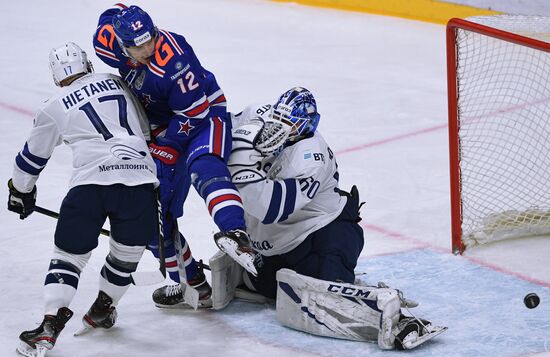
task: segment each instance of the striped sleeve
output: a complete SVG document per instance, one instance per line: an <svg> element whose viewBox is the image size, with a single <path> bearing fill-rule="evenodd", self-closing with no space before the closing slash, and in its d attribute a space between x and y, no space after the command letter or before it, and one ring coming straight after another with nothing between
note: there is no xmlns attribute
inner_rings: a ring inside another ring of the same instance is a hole
<svg viewBox="0 0 550 357"><path fill-rule="evenodd" d="M22 171L30 175L38 176L43 169L47 163L49 158L43 158L35 155L30 152L28 142L26 142L22 151L20 151L16 157L15 163L18 168Z"/></svg>
<svg viewBox="0 0 550 357"><path fill-rule="evenodd" d="M33 128L23 148L16 156L15 161L13 175L13 183L15 188L21 192L30 192L34 186L39 175L46 165L55 147L62 142L57 126L54 120L41 110L35 119Z"/></svg>
<svg viewBox="0 0 550 357"><path fill-rule="evenodd" d="M286 179L279 181L266 180L256 183L246 185L239 189L243 198L245 211L261 220L263 224L269 224L286 221L293 212L303 207L310 200L300 194L299 183L296 179Z"/></svg>

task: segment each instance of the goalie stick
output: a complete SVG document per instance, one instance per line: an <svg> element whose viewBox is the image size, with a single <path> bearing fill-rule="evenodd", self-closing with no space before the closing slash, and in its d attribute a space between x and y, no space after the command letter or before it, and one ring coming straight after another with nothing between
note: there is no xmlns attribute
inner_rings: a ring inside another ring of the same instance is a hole
<svg viewBox="0 0 550 357"><path fill-rule="evenodd" d="M199 303L199 294L197 290L189 285L187 281L185 265L183 258L183 249L179 235L180 235L179 228L176 220L175 219L173 227L172 235L174 246L176 250L176 257L180 279L180 284L183 294L184 302L189 305L192 309L197 310Z"/></svg>
<svg viewBox="0 0 550 357"><path fill-rule="evenodd" d="M161 241L160 239L163 239L162 235L162 224L159 216L159 232L160 230L159 238L159 243L163 242L159 246L159 270L151 271L136 271L130 275L132 283L137 286L141 286L152 285L160 283L164 281L166 276L166 272L164 254L164 247L163 240ZM55 219L59 219L59 213L36 205L34 211L53 218ZM110 237L110 231L102 228L99 234ZM160 216L160 207L159 209L159 214Z"/></svg>

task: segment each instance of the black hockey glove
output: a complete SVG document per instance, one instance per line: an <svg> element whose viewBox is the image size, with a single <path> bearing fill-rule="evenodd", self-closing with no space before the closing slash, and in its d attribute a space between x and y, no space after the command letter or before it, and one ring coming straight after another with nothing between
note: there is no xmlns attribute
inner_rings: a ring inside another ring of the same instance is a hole
<svg viewBox="0 0 550 357"><path fill-rule="evenodd" d="M20 219L24 219L30 215L34 211L35 207L37 191L36 186L34 186L31 192L25 193L19 192L13 185L12 178L8 182L9 193L8 206L8 210L20 214Z"/></svg>

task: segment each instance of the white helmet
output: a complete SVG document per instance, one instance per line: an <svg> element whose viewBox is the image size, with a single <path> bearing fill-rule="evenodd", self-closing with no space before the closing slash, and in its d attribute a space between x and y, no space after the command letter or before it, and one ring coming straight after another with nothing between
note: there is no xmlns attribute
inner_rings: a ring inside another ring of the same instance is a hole
<svg viewBox="0 0 550 357"><path fill-rule="evenodd" d="M61 86L60 82L68 78L81 73L88 73L93 72L93 68L91 62L87 60L87 55L79 46L72 42L69 42L64 45L51 50L49 55L50 67L54 81L57 86Z"/></svg>

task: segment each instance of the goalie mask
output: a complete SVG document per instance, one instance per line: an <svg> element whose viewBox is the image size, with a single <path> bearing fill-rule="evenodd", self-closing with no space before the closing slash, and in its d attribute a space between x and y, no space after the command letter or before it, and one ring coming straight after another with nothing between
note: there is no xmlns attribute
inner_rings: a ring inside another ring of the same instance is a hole
<svg viewBox="0 0 550 357"><path fill-rule="evenodd" d="M93 67L90 61L88 61L86 52L83 51L79 46L72 42L69 42L64 45L53 49L50 51L49 58L50 67L55 84L61 87L61 82L66 79L82 73L89 73L93 72Z"/></svg>
<svg viewBox="0 0 550 357"><path fill-rule="evenodd" d="M119 13L113 17L112 23L117 40L123 51L126 56L131 57L126 49L129 47L137 47L149 41L157 38L158 31L151 18L147 13L138 6L132 5Z"/></svg>
<svg viewBox="0 0 550 357"><path fill-rule="evenodd" d="M289 140L296 140L299 138L313 134L317 127L320 119L320 115L317 111L316 101L310 91L302 87L295 87L283 93L273 107L272 114L272 119L283 123L290 126L290 131Z"/></svg>

